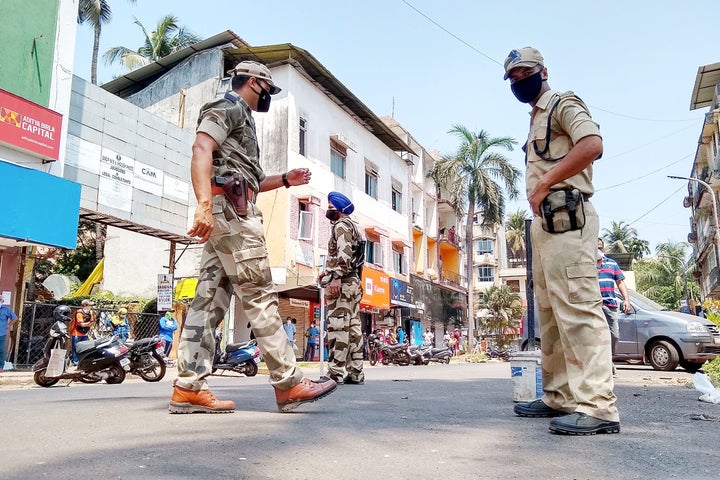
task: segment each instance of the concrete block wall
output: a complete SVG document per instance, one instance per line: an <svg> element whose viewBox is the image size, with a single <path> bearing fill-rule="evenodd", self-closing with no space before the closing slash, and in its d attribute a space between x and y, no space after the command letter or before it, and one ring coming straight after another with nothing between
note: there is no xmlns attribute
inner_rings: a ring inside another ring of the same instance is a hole
<svg viewBox="0 0 720 480"><path fill-rule="evenodd" d="M81 207L115 216L138 224L162 229L172 233L185 234L188 222L188 206L191 194L190 173L189 169L193 133L177 127L141 108L77 77L73 77L68 134L96 146L109 149L123 156L162 171L165 179L178 180L188 186L188 197L182 200L163 194L163 185L158 185L156 192L147 192L133 187L130 212L117 205L105 205L99 202L99 175L95 167L99 167L101 157L93 158L82 166L74 165L71 158L66 165L64 177L82 184Z"/></svg>

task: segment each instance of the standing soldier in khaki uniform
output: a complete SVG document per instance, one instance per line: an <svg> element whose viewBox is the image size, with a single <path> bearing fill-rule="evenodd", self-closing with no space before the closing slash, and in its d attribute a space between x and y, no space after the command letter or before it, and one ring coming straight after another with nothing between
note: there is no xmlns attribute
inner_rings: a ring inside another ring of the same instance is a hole
<svg viewBox="0 0 720 480"><path fill-rule="evenodd" d="M532 105L530 131L525 148L526 156L526 177L528 200L535 215L531 227L534 293L539 312L544 396L532 402L515 404L515 414L531 417L554 417L549 428L553 433L584 435L599 433L616 433L620 431L619 417L613 388L610 337L603 313L595 263L599 219L589 199L594 192L592 181L592 163L602 155L602 138L584 103L571 92L561 93L551 90L547 82L548 74L539 51L530 47L511 51L505 62L505 79L510 79L512 91L518 100Z"/></svg>
<svg viewBox="0 0 720 480"><path fill-rule="evenodd" d="M232 292L236 294L242 305L270 372L270 382L274 388L278 409L284 412L327 395L335 389L336 383L330 380L317 382L304 378L302 372L296 365L295 355L284 331L279 313L277 292L272 282L260 210L254 205L257 192L309 183L311 173L306 169L295 169L281 175L265 176L259 162L259 151L252 111L268 112L271 96L281 91L273 82L268 67L247 61L239 63L233 71L231 90L223 98L203 105L199 117L196 138L192 148L191 178L198 205L189 235L198 237L205 246L201 261L198 285L184 325L178 350L178 374L169 408L170 413L214 413L233 412L233 401L220 401L210 392L205 378L211 373L215 343L214 332L229 306Z"/></svg>
<svg viewBox="0 0 720 480"><path fill-rule="evenodd" d="M359 304L362 297L362 290L360 286L361 268L359 257L364 258L364 252L355 249L364 249L364 245L359 245L360 235L357 227L349 216L354 210L354 206L346 196L338 192L330 192L328 199L329 204L326 216L332 223L332 232L328 245L328 256L325 271L320 274L320 282L326 289L326 297L328 301L328 331L329 375L332 380L346 384L364 384L363 359L363 340L359 312ZM347 375L343 378L343 371L347 369Z"/></svg>

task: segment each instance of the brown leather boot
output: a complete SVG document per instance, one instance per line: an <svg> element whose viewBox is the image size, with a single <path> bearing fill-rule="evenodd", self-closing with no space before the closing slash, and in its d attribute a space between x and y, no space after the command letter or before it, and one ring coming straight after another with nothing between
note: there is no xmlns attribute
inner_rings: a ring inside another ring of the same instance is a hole
<svg viewBox="0 0 720 480"><path fill-rule="evenodd" d="M288 390L281 390L275 387L276 401L280 412L288 412L305 403L313 402L332 393L337 388L337 383L331 379L324 377L319 380L315 381L305 378L298 384Z"/></svg>
<svg viewBox="0 0 720 480"><path fill-rule="evenodd" d="M225 401L218 400L210 390L204 390L196 391L183 388L178 386L174 386L171 402L169 404L169 412L178 414L201 413L234 413L234 402L229 400Z"/></svg>

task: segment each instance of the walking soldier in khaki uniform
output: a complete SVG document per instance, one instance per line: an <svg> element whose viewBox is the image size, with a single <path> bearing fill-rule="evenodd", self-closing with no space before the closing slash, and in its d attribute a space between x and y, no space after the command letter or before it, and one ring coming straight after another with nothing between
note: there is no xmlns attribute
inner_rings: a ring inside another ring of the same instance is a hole
<svg viewBox="0 0 720 480"><path fill-rule="evenodd" d="M354 206L346 196L338 192L331 192L328 196L329 206L325 216L332 221L332 232L328 246L328 257L325 271L320 274L320 282L326 289L326 296L328 303L328 335L329 375L332 380L348 384L364 384L363 359L363 340L359 312L359 304L362 297L362 290L360 284L362 265L364 258L364 245L357 227L349 216L354 210ZM347 370L347 376L343 377L344 370Z"/></svg>
<svg viewBox="0 0 720 480"><path fill-rule="evenodd" d="M585 104L571 92L561 93L551 90L547 82L548 74L541 55L535 48L527 47L511 51L505 62L505 79L510 79L512 91L518 100L532 106L530 132L525 146L527 194L534 216L531 228L534 293L539 312L544 395L541 399L515 405L515 413L521 416L538 417L556 417L550 423L550 430L555 433L583 435L599 433L616 433L620 431L619 417L613 388L610 337L603 313L595 263L599 225L598 217L589 199L594 192L592 181L592 163L602 155L602 139L597 124L593 121Z"/></svg>
<svg viewBox="0 0 720 480"><path fill-rule="evenodd" d="M311 173L306 169L295 169L281 175L265 176L259 162L259 151L252 111L268 112L271 96L281 91L272 81L270 70L264 65L248 61L239 63L233 71L231 90L223 98L203 105L199 117L196 138L192 148L191 178L198 205L189 235L199 237L199 243L205 243L196 292L185 321L178 350L178 373L169 407L171 413L210 413L233 412L233 401L219 401L208 389L206 378L211 372L215 345L214 331L230 305L231 293L236 293L270 372L270 383L274 388L279 411L288 411L304 403L314 401L334 391L336 383L330 380L317 382L304 378L302 371L296 366L295 355L284 331L279 313L277 292L272 282L260 210L254 205L257 192L309 183Z"/></svg>

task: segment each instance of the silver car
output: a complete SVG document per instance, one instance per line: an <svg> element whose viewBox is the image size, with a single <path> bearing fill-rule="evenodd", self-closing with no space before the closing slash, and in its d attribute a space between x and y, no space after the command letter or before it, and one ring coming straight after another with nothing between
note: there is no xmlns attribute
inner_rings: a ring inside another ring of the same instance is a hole
<svg viewBox="0 0 720 480"><path fill-rule="evenodd" d="M655 370L670 371L680 366L690 373L696 372L705 361L713 359L720 354L720 328L708 320L697 316L668 310L633 290L628 289L631 299L631 312L626 315L620 307L618 314L620 337L613 360L617 362L640 363L650 364ZM536 346L540 345L538 324L536 315L535 326ZM523 350L527 348L526 334L524 333L520 343ZM617 296L622 302L622 295L616 291Z"/></svg>

